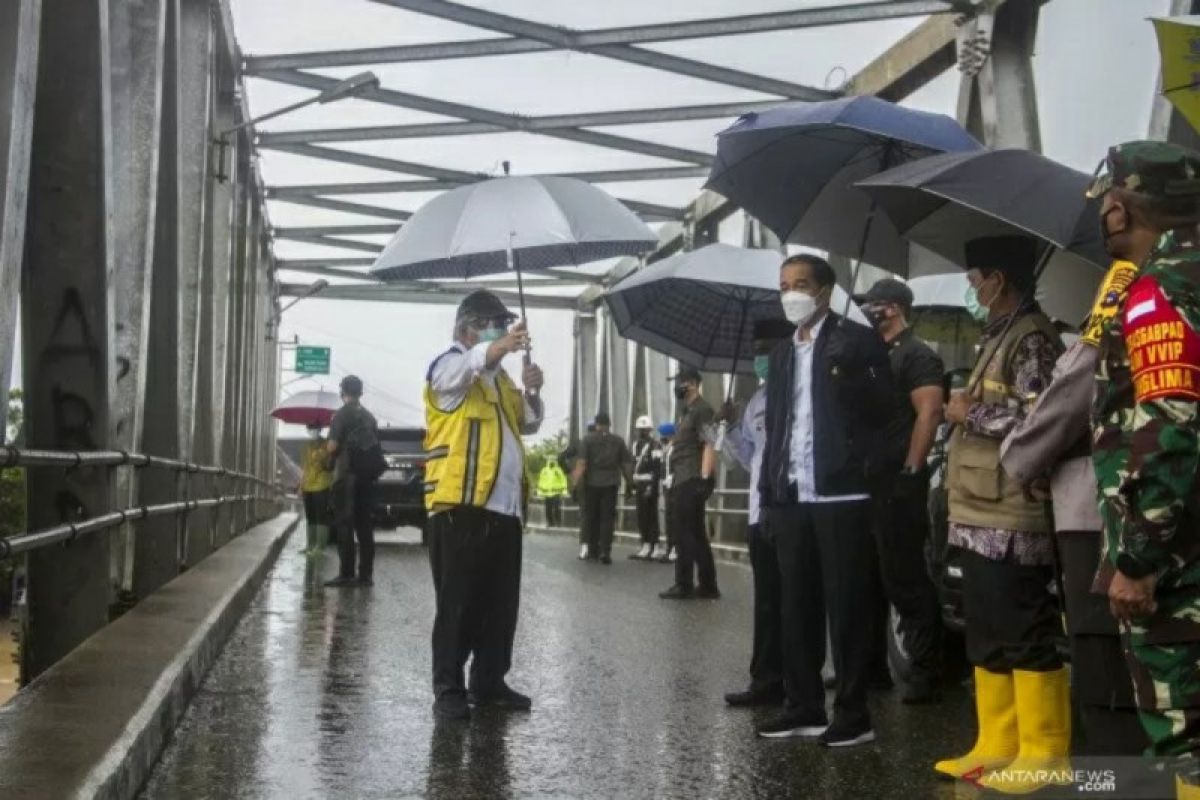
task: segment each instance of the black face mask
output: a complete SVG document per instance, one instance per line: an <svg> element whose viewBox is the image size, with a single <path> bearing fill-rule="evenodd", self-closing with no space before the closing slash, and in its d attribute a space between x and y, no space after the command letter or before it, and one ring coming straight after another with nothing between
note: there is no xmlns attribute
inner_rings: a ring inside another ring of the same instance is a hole
<svg viewBox="0 0 1200 800"><path fill-rule="evenodd" d="M862 311L873 326L877 328L883 325L887 321L886 311L884 308L867 305L862 307Z"/></svg>
<svg viewBox="0 0 1200 800"><path fill-rule="evenodd" d="M1108 216L1119 209L1114 205L1106 212L1102 214L1099 221L1102 238L1104 245L1108 250L1112 238L1126 231L1128 227L1128 221L1123 227L1118 230L1110 230L1108 223Z"/></svg>
<svg viewBox="0 0 1200 800"><path fill-rule="evenodd" d="M679 385L674 388L674 394L677 399L682 400L686 398L688 391L687 387L683 385Z"/></svg>

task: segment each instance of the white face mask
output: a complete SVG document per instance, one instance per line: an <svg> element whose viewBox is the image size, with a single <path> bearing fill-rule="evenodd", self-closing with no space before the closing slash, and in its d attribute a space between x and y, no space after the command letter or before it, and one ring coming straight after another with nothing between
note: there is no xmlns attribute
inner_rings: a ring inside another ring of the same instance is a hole
<svg viewBox="0 0 1200 800"><path fill-rule="evenodd" d="M781 301L785 315L789 322L798 326L807 321L816 312L816 298L804 292L792 290L783 292L781 296Z"/></svg>
<svg viewBox="0 0 1200 800"><path fill-rule="evenodd" d="M307 433L310 440L319 440L321 437L321 429L308 429Z"/></svg>

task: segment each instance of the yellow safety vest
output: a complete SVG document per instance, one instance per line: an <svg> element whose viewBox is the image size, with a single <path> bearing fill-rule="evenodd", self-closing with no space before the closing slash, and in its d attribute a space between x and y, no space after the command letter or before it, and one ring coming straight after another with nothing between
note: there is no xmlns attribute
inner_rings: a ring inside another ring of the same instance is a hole
<svg viewBox="0 0 1200 800"><path fill-rule="evenodd" d="M497 373L495 389L486 379L477 379L468 390L464 399L455 409L440 409L436 403L436 395L428 378L424 394L427 429L424 445L426 451L425 504L428 511L435 512L463 505L482 507L488 503L500 466L503 437L501 424L509 425L524 456L519 433L524 411L522 395L508 375L502 369ZM526 495L529 487L523 485Z"/></svg>

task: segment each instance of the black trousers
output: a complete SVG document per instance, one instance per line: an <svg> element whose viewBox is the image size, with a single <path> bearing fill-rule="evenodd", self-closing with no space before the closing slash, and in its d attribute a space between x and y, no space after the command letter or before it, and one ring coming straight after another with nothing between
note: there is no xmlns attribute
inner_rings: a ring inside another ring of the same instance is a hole
<svg viewBox="0 0 1200 800"><path fill-rule="evenodd" d="M611 553L616 521L618 486L593 487L595 486L584 486L584 514L587 519L583 529L586 535L585 543L589 545L589 554L593 556L607 555Z"/></svg>
<svg viewBox="0 0 1200 800"><path fill-rule="evenodd" d="M649 492L643 493L639 492L636 499L637 520L641 541L646 544L657 544L660 534L659 527L659 514L658 510L659 498L657 492Z"/></svg>
<svg viewBox="0 0 1200 800"><path fill-rule="evenodd" d="M775 543L780 573L783 667L788 709L818 720L825 717L825 692L821 673L825 662L827 619L836 678L834 708L834 721L851 726L870 726L867 695L873 628L869 618L877 598L873 574L876 557L870 527L870 503L864 500L834 503L802 503L769 508L767 523Z"/></svg>
<svg viewBox="0 0 1200 800"><path fill-rule="evenodd" d="M1001 673L1013 670L1036 671L1053 671L1063 666L1055 643L1063 634L1058 607L1049 588L1055 574L1051 566L1034 566L990 559L965 549L961 559L967 658L972 665Z"/></svg>
<svg viewBox="0 0 1200 800"><path fill-rule="evenodd" d="M701 589L717 589L715 564L710 542L707 536L705 483L701 478L695 478L672 488L670 498L673 514L671 520L674 531L676 552L675 583L680 586L691 588L698 584ZM693 580L693 566L696 573L695 584Z"/></svg>
<svg viewBox="0 0 1200 800"><path fill-rule="evenodd" d="M358 578L372 578L375 553L375 537L372 517L375 491L375 482L360 479L353 475L347 475L332 488L335 507L335 521L339 559L339 575L344 578L355 578L356 537L357 538Z"/></svg>
<svg viewBox="0 0 1200 800"><path fill-rule="evenodd" d="M548 497L544 499L545 514L547 525L551 527L559 527L562 523L562 497Z"/></svg>
<svg viewBox="0 0 1200 800"><path fill-rule="evenodd" d="M1120 755L1139 755L1148 745L1147 737L1138 717L1132 682L1126 662L1118 627L1110 612L1107 597L1091 592L1091 584L1100 559L1101 533L1097 531L1073 531L1056 534L1061 567L1071 659L1071 687L1073 704L1082 724L1073 727L1073 753L1091 756Z"/></svg>
<svg viewBox="0 0 1200 800"><path fill-rule="evenodd" d="M783 666L781 606L781 582L775 543L767 526L759 522L748 529L748 548L753 580L753 645L750 669L752 690L771 689L783 686Z"/></svg>
<svg viewBox="0 0 1200 800"><path fill-rule="evenodd" d="M519 607L522 543L522 527L520 519L473 507L462 506L432 515L427 522L430 560L436 597L436 613L432 637L434 696L465 693L463 669L471 656L470 690L488 692L499 688L510 668Z"/></svg>
<svg viewBox="0 0 1200 800"><path fill-rule="evenodd" d="M900 634L911 661L910 682L934 683L939 676L942 631L940 601L926 564L925 547L929 534L928 483L912 481L911 490L901 496L896 494L891 483L874 485L871 494L871 526L879 562L879 573L885 598L897 611L900 618ZM882 625L888 625L887 603L883 603ZM886 664L886 645L882 663ZM883 639L886 628L878 635Z"/></svg>

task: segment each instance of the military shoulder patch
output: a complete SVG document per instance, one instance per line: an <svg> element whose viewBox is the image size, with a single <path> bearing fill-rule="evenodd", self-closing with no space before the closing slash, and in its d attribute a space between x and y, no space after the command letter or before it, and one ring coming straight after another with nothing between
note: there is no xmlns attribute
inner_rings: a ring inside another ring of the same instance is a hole
<svg viewBox="0 0 1200 800"><path fill-rule="evenodd" d="M1138 279L1130 288L1123 315L1123 330L1137 402L1165 399L1183 399L1200 401L1200 337L1167 299L1157 281L1147 276Z"/></svg>

